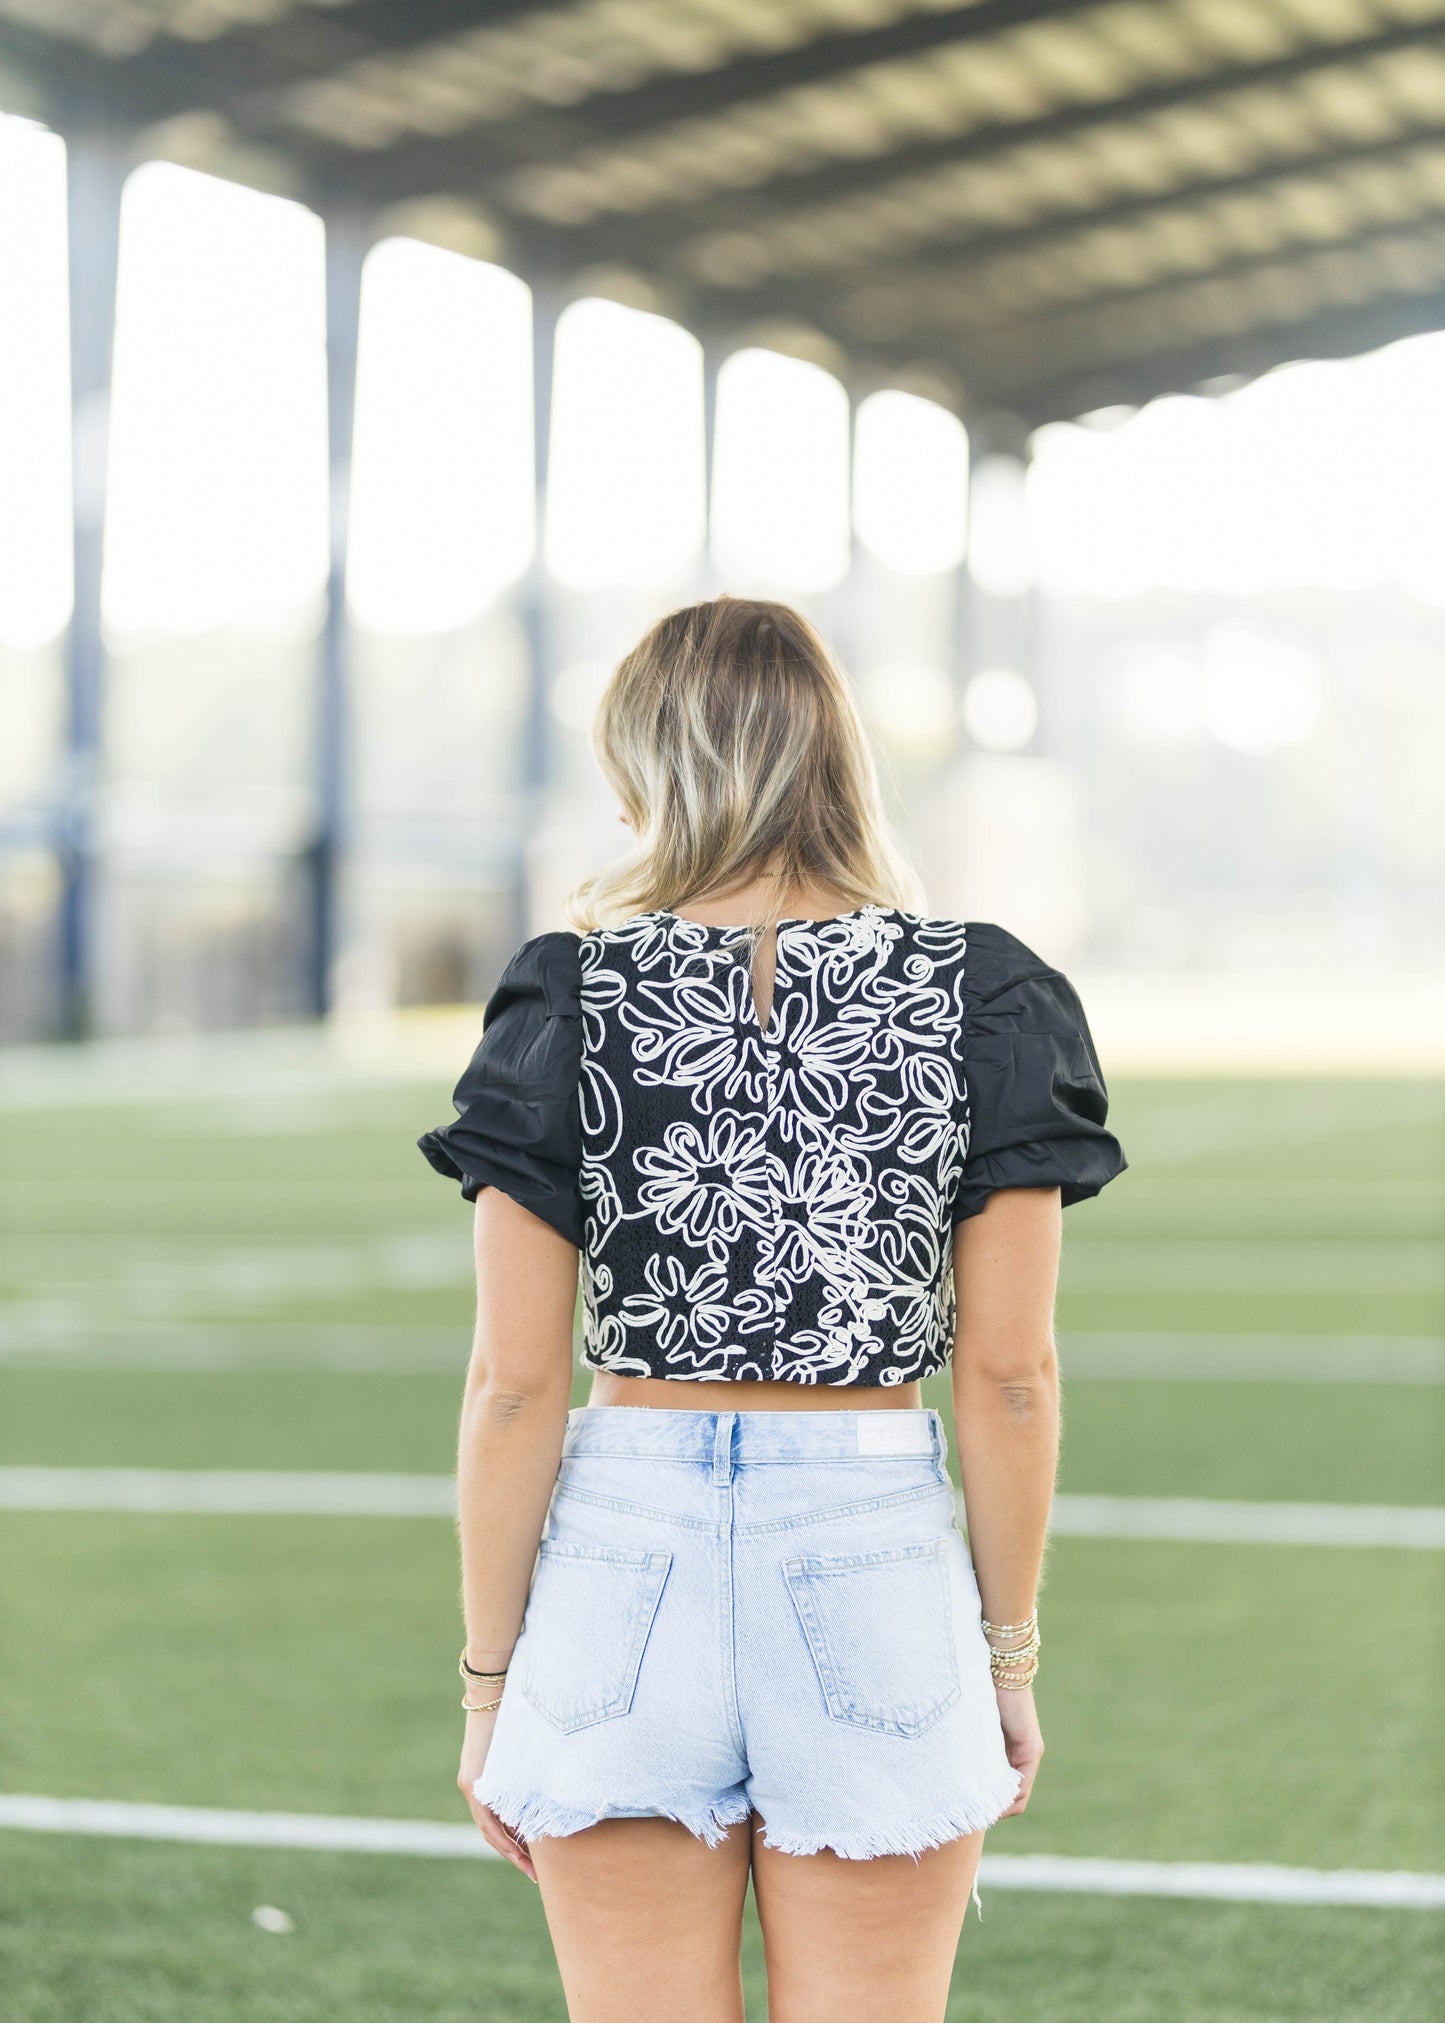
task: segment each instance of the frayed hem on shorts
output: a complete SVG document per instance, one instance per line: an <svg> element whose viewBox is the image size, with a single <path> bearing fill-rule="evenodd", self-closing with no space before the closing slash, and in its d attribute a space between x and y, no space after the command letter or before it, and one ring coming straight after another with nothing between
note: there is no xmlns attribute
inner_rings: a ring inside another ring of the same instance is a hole
<svg viewBox="0 0 1445 2023"><path fill-rule="evenodd" d="M711 1848L721 1845L731 1827L749 1820L752 1807L744 1797L733 1806L712 1806L697 1814L686 1814L657 1807L604 1806L588 1812L572 1808L542 1796L483 1791L481 1778L473 1786L474 1796L494 1813L511 1832L528 1845L538 1839L568 1837L610 1818L663 1817L676 1821Z"/></svg>
<svg viewBox="0 0 1445 2023"><path fill-rule="evenodd" d="M1012 1806L1022 1787L1022 1774L1011 1767L964 1804L893 1828L838 1835L773 1835L764 1822L762 1836L765 1847L789 1854L803 1856L829 1851L845 1860L865 1860L886 1855L909 1855L915 1857L953 1840L992 1826Z"/></svg>

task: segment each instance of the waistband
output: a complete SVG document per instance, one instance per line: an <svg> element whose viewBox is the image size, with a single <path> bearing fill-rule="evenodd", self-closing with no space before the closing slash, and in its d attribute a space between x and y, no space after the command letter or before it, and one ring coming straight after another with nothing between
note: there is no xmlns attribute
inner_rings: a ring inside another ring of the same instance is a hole
<svg viewBox="0 0 1445 2023"><path fill-rule="evenodd" d="M625 1406L583 1406L569 1412L563 1446L563 1459L584 1455L680 1461L710 1468L715 1479L726 1480L733 1467L766 1464L808 1464L909 1457L928 1458L942 1465L948 1456L947 1435L940 1414L933 1408L877 1408L859 1412L835 1409L713 1411Z"/></svg>

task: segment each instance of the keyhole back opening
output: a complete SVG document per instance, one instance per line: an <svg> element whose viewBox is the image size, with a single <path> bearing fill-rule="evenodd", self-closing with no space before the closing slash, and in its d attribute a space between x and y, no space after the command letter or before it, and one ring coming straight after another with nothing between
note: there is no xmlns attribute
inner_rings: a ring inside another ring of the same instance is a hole
<svg viewBox="0 0 1445 2023"><path fill-rule="evenodd" d="M755 1013L760 1031L765 1037L770 1032L775 999L776 965L776 929L771 926L759 937L751 968L750 985Z"/></svg>

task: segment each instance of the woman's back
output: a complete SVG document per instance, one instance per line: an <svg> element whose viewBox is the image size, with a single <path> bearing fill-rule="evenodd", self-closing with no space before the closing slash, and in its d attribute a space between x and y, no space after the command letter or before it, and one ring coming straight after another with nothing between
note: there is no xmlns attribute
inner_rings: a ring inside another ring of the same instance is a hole
<svg viewBox="0 0 1445 2023"><path fill-rule="evenodd" d="M656 909L584 934L544 933L519 949L488 1006L482 1043L456 1092L459 1121L421 1140L426 1156L468 1190L498 1181L578 1243L582 1263L585 1365L635 1378L893 1387L936 1373L949 1361L955 1320L952 1231L1002 1186L1061 1186L1065 1205L1098 1191L1124 1164L1117 1140L1104 1128L1108 1097L1082 1009L1069 981L1003 928L869 904L841 916L779 922L768 1015L757 1006L748 932Z"/></svg>

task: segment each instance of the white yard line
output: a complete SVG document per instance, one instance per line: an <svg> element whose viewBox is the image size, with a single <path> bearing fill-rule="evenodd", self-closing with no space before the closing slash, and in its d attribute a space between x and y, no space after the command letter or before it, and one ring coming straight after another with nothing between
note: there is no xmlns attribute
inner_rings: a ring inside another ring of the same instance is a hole
<svg viewBox="0 0 1445 2023"><path fill-rule="evenodd" d="M1067 1331L1058 1337L1063 1381L1112 1380L1236 1382L1445 1384L1445 1338L1430 1336L1242 1332L1238 1333L1130 1332L1116 1331Z"/></svg>
<svg viewBox="0 0 1445 2023"><path fill-rule="evenodd" d="M1055 1535L1098 1538L1322 1546L1384 1546L1429 1549L1445 1548L1445 1508L1067 1494L1054 1498L1050 1528Z"/></svg>
<svg viewBox="0 0 1445 2023"><path fill-rule="evenodd" d="M46 1468L0 1467L0 1508L18 1510L362 1517L451 1517L455 1510L455 1485L451 1476L362 1473L243 1470L160 1470L117 1468Z"/></svg>
<svg viewBox="0 0 1445 2023"><path fill-rule="evenodd" d="M12 1301L0 1309L0 1366L84 1373L112 1370L200 1374L246 1372L268 1375L294 1373L408 1375L453 1374L460 1384L471 1349L466 1327L406 1323L183 1320L96 1315L82 1302L58 1298L37 1298L28 1302Z"/></svg>
<svg viewBox="0 0 1445 2023"><path fill-rule="evenodd" d="M1089 1857L994 1855L983 1854L980 1881L1001 1888L1115 1895L1150 1895L1283 1904L1365 1905L1423 1909L1445 1906L1445 1875L1404 1871L1319 1870L1270 1864L1241 1864L1138 1862Z"/></svg>
<svg viewBox="0 0 1445 2023"><path fill-rule="evenodd" d="M464 1858L498 1858L471 1824L209 1809L15 1794L0 1796L0 1828L217 1845ZM984 1853L979 1882L999 1888L1118 1895L1149 1895L1262 1903L1420 1908L1445 1907L1445 1875L1404 1871L1321 1870L1265 1864L1165 1863L1044 1855L1019 1856Z"/></svg>
<svg viewBox="0 0 1445 2023"><path fill-rule="evenodd" d="M456 1508L451 1476L288 1471L0 1467L0 1509L35 1511L373 1517L452 1517ZM1445 1508L1063 1494L1054 1499L1051 1528L1055 1535L1119 1539L1342 1546L1445 1547Z"/></svg>

